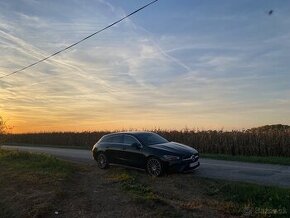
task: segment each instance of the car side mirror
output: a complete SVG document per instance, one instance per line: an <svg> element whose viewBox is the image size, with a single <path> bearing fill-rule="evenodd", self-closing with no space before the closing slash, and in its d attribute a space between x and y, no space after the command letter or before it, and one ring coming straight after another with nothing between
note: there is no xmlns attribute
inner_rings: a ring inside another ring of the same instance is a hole
<svg viewBox="0 0 290 218"><path fill-rule="evenodd" d="M142 145L136 142L134 142L134 144L133 142L131 146L136 148L137 149L141 149L142 147Z"/></svg>

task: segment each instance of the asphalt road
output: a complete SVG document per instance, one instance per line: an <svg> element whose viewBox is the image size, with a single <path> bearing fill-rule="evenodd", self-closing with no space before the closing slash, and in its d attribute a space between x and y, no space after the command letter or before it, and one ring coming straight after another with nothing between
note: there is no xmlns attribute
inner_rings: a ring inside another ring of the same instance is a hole
<svg viewBox="0 0 290 218"><path fill-rule="evenodd" d="M197 176L209 178L221 179L226 180L247 182L265 185L275 186L286 187L290 188L290 166L275 165L267 164L261 164L230 161L208 159L200 158L201 166L194 172L193 176ZM74 161L91 164L95 164L91 151L87 150L75 149L58 148L46 147L37 147L15 146L1 146L1 148L7 149L11 149L31 152L36 153L43 153L52 155L61 158Z"/></svg>

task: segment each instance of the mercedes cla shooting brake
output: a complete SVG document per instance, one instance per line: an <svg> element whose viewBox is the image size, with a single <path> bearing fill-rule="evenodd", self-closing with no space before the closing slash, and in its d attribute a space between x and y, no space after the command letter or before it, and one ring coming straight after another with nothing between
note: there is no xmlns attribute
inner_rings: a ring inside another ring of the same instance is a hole
<svg viewBox="0 0 290 218"><path fill-rule="evenodd" d="M136 168L144 169L152 176L159 176L163 173L170 170L181 172L190 171L198 167L200 164L198 160L199 156L198 151L191 147L175 142L170 142L157 134L150 132L124 132L120 133L114 133L103 136L93 147L92 151L94 159L97 161L99 168L104 169L108 167L111 164L123 165Z"/></svg>

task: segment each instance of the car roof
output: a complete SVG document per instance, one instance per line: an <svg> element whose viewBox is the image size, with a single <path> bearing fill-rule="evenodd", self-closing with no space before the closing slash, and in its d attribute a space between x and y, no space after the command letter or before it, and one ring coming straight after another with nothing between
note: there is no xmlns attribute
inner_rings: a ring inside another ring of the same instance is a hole
<svg viewBox="0 0 290 218"><path fill-rule="evenodd" d="M109 136L114 135L123 134L134 135L132 136L140 134L152 133L154 132L146 131L127 131L123 132L118 132L106 134L105 136Z"/></svg>

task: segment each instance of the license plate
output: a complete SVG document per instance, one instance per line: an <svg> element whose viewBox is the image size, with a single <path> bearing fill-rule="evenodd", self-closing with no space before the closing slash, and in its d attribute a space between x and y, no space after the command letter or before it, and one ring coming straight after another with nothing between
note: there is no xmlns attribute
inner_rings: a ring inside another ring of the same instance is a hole
<svg viewBox="0 0 290 218"><path fill-rule="evenodd" d="M200 163L198 162L193 162L195 163L191 163L190 162L189 167L194 167L198 165Z"/></svg>

